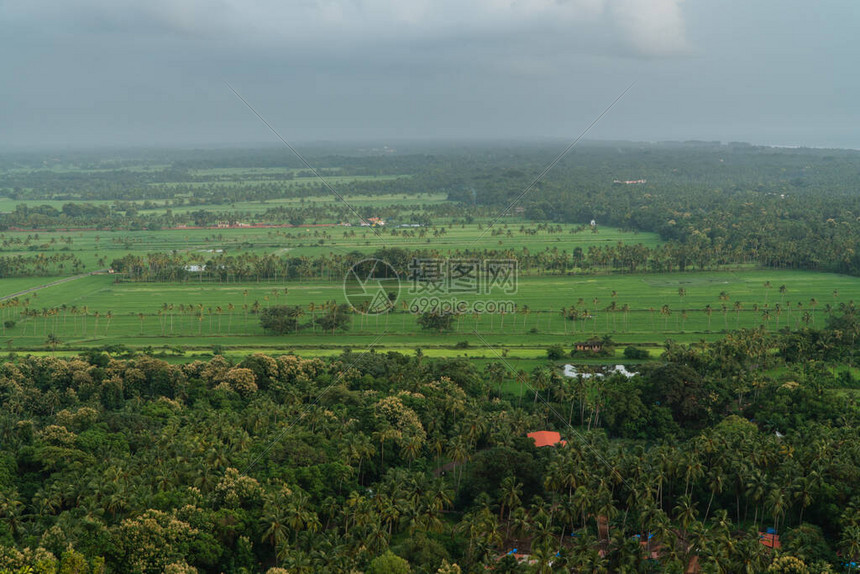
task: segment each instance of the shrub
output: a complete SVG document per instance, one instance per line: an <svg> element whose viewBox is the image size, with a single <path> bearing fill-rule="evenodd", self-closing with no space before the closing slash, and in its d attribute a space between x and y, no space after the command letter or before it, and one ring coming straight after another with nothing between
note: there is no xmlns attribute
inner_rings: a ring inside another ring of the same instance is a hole
<svg viewBox="0 0 860 574"><path fill-rule="evenodd" d="M633 346L627 346L624 351L624 357L627 359L637 360L641 360L648 359L650 355L647 350L638 348Z"/></svg>
<svg viewBox="0 0 860 574"><path fill-rule="evenodd" d="M560 345L555 345L548 347L546 351L548 359L555 361L560 360L565 357L565 353L564 348Z"/></svg>

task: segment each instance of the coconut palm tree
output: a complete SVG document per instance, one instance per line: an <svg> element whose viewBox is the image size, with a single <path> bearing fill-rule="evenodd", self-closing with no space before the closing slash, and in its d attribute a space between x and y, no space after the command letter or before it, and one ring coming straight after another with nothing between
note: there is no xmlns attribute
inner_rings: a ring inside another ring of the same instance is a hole
<svg viewBox="0 0 860 574"><path fill-rule="evenodd" d="M860 560L860 526L856 525L849 525L844 529L840 538L839 545L842 552L843 556L853 562ZM851 570L857 570L856 566L851 566Z"/></svg>
<svg viewBox="0 0 860 574"><path fill-rule="evenodd" d="M508 476L500 483L500 500L499 521L501 521L507 508L506 527L506 532L505 537L509 538L510 534L511 518L512 513L520 506L523 486L514 476Z"/></svg>
<svg viewBox="0 0 860 574"><path fill-rule="evenodd" d="M56 347L60 344L60 340L55 333L49 333L46 340L46 344L51 347L53 354L56 350Z"/></svg>
<svg viewBox="0 0 860 574"><path fill-rule="evenodd" d="M454 463L457 474L456 485L456 492L459 492L460 481L462 477L463 467L466 461L470 459L470 450L467 442L464 437L458 435L451 439L448 444L447 455Z"/></svg>

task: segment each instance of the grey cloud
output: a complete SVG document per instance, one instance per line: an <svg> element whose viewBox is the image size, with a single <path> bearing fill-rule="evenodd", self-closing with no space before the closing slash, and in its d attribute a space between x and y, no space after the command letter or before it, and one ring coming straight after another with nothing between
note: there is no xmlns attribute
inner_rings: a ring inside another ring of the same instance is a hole
<svg viewBox="0 0 860 574"><path fill-rule="evenodd" d="M470 2L455 0L321 0L306 2L219 0L151 0L145 3L129 0L84 0L72 3L40 0L2 8L4 19L24 26L33 25L78 29L86 33L116 32L137 35L158 31L181 37L233 42L243 46L288 46L317 47L345 42L364 44L422 41L455 37L515 36L524 31L541 30L572 39L594 27L604 27L614 31L612 41L626 45L635 53L651 56L671 54L685 48L686 40L679 0L477 0Z"/></svg>
<svg viewBox="0 0 860 574"><path fill-rule="evenodd" d="M860 145L854 126L860 124L858 105L856 10L849 3L825 0L813 6L801 0L514 0L305 0L298 2L219 0L109 0L0 2L0 146L39 145L266 142L269 135L223 84L228 79L290 140L389 138L574 137L635 77L638 86L590 134L605 139L716 139L806 145Z"/></svg>

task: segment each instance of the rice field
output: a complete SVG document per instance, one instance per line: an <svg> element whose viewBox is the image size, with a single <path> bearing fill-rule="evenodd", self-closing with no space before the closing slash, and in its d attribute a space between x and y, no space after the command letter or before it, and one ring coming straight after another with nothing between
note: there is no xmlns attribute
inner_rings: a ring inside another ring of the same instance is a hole
<svg viewBox="0 0 860 574"><path fill-rule="evenodd" d="M0 312L5 321L15 321L15 327L5 327L0 339L8 350L44 349L49 333L61 341L56 347L73 349L118 344L134 347L205 349L217 345L227 349L337 352L347 347L362 349L372 345L381 349L410 351L418 347L450 356L493 359L502 348L521 358L540 358L548 345L561 344L568 350L576 341L609 334L619 345L634 344L658 347L667 339L691 341L716 338L729 329L764 326L771 330L825 325L826 317L842 303L860 299L860 279L832 274L753 270L736 272L520 277L516 293L493 295L496 300L516 303L515 313L466 313L458 316L447 333L422 330L408 307L419 297L408 283L401 283L400 298L393 312L378 316L350 315L350 329L332 334L309 328L285 336L265 335L253 310L273 305L299 305L304 311L303 322L311 322L326 301L346 302L341 281L313 281L229 283L196 282L180 283L140 283L119 281L116 275L98 274L43 289L19 298L17 307L8 302ZM27 286L29 280L1 279L2 293ZM575 307L581 313L578 320L565 319L561 310ZM459 299L471 304L491 296L459 295Z"/></svg>

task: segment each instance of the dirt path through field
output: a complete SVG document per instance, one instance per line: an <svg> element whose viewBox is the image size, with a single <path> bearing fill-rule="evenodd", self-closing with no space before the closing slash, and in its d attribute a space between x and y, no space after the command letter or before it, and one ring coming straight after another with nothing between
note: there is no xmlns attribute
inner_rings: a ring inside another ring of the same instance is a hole
<svg viewBox="0 0 860 574"><path fill-rule="evenodd" d="M31 292L50 287L71 281L98 274L108 272L107 268L60 279L44 284L32 287L12 294L0 296L0 301L11 299L24 295Z"/></svg>

